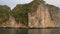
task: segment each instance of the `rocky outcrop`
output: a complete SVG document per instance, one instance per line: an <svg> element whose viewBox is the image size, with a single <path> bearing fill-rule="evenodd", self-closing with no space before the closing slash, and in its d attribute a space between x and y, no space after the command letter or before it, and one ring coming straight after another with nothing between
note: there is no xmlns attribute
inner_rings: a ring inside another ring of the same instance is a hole
<svg viewBox="0 0 60 34"><path fill-rule="evenodd" d="M60 25L59 17L60 15L59 14L60 12L59 11L60 9L57 7L50 5L49 4L49 8L47 4L45 4L41 3L38 7L36 11L31 13L28 13L29 19L28 17L29 21L29 25L27 26L32 27L39 27L37 28L44 27L42 28L47 27L59 27L60 26L59 23ZM57 12L58 12L58 13L57 14ZM58 15L59 15L59 16L58 17ZM52 21L52 19L53 19L53 20Z"/></svg>

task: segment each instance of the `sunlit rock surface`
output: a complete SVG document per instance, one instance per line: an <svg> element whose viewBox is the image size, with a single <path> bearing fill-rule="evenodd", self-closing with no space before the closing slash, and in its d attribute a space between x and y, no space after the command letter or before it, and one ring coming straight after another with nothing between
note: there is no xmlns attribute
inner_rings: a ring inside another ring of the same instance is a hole
<svg viewBox="0 0 60 34"><path fill-rule="evenodd" d="M29 22L29 27L38 27L36 28L44 27L42 28L47 27L59 27L60 25L59 26L60 22L60 14L59 16L60 11L59 13L60 9L59 8L51 5L42 4L42 2L38 7L36 11L31 13L28 13L29 18L28 16Z"/></svg>

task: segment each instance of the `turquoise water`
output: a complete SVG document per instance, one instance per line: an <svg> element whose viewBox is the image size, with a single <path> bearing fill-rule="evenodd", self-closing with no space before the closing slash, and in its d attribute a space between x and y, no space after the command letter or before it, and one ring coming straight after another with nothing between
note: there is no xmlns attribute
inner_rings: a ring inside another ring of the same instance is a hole
<svg viewBox="0 0 60 34"><path fill-rule="evenodd" d="M0 29L0 34L60 34L60 29Z"/></svg>

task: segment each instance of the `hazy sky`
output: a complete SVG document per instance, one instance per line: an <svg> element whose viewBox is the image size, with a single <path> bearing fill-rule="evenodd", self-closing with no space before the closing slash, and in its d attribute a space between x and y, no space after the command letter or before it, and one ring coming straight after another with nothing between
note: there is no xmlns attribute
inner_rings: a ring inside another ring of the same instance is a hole
<svg viewBox="0 0 60 34"><path fill-rule="evenodd" d="M7 5L12 9L18 4L22 4L29 3L34 0L0 0L0 5ZM45 0L46 2L46 3L54 5L60 7L60 1L58 0Z"/></svg>
<svg viewBox="0 0 60 34"><path fill-rule="evenodd" d="M47 2L46 3L53 5L54 5L60 8L60 0L43 0Z"/></svg>

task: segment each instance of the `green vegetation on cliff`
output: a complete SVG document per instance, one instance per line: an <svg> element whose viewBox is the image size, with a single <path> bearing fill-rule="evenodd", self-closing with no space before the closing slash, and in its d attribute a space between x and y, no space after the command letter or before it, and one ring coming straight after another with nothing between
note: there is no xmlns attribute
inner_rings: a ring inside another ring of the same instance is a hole
<svg viewBox="0 0 60 34"><path fill-rule="evenodd" d="M6 6L0 6L0 23L4 23L9 20L9 16L10 8Z"/></svg>
<svg viewBox="0 0 60 34"><path fill-rule="evenodd" d="M13 9L11 13L13 15L11 16L15 16L14 17L16 21L16 22L21 23L25 25L28 25L28 13L33 12L35 12L40 4L41 3L42 3L44 2L39 0L36 0L32 1L32 2L28 4L26 4L22 5L24 4L18 5Z"/></svg>

